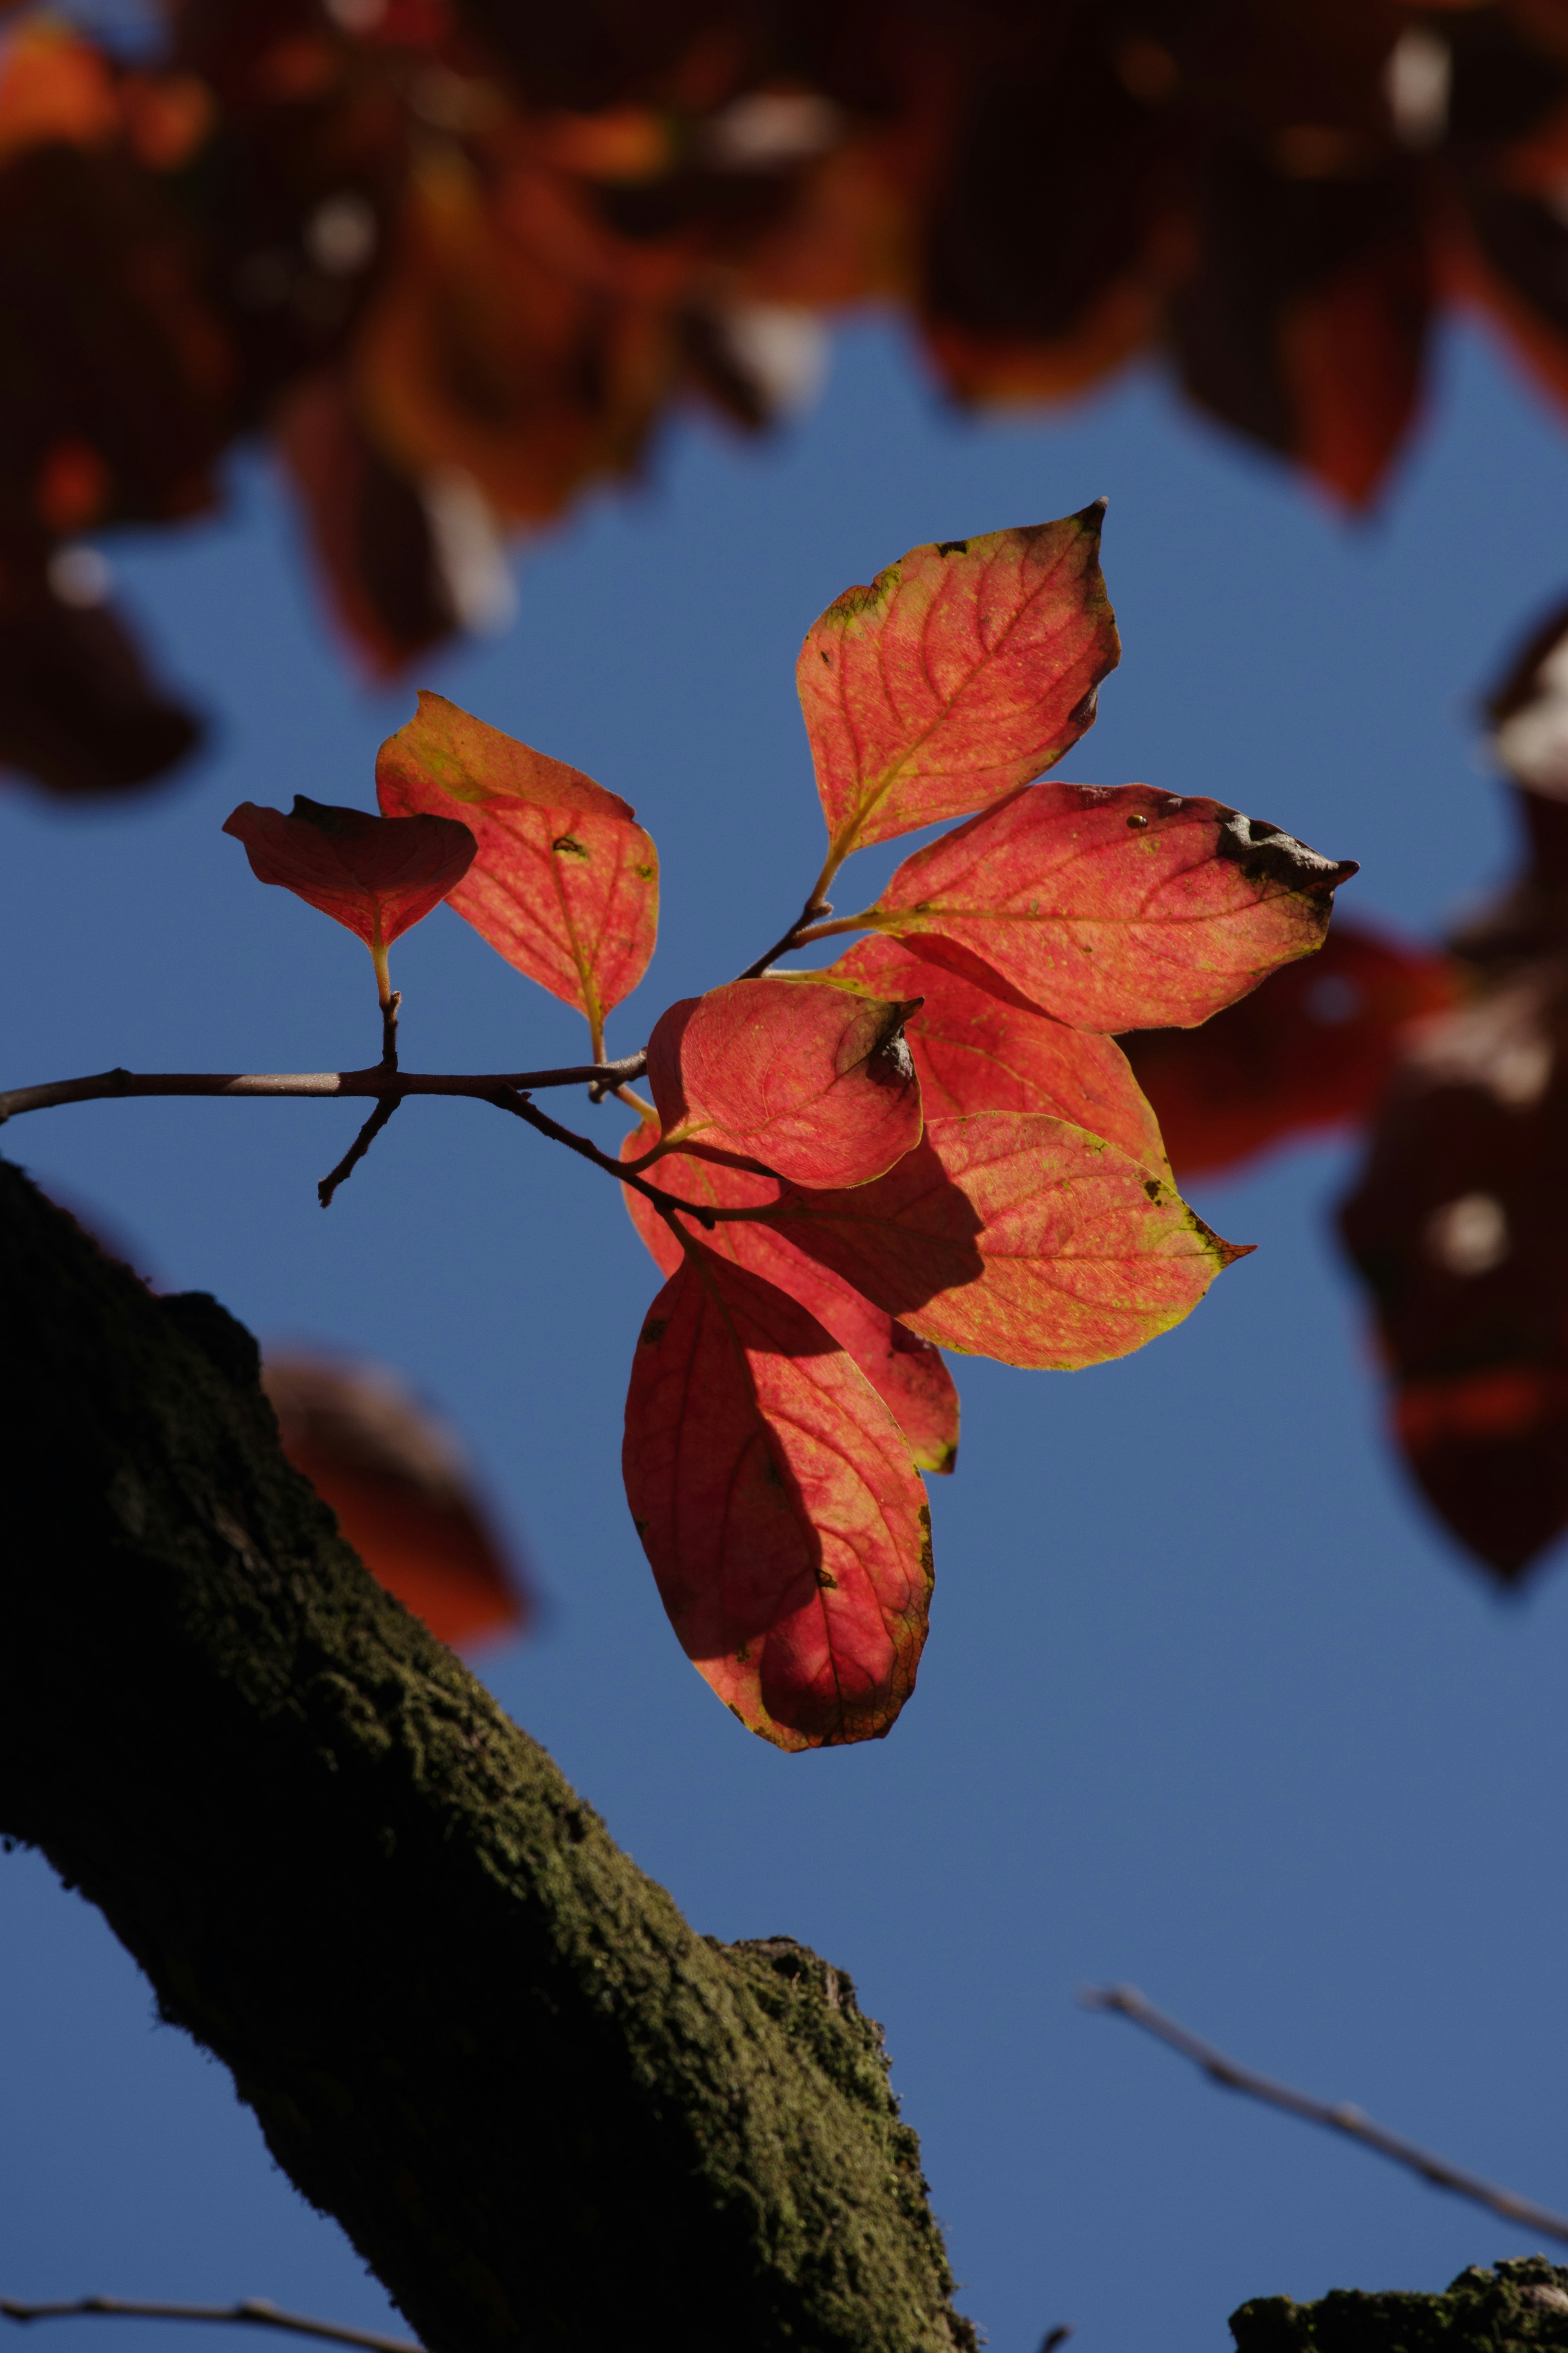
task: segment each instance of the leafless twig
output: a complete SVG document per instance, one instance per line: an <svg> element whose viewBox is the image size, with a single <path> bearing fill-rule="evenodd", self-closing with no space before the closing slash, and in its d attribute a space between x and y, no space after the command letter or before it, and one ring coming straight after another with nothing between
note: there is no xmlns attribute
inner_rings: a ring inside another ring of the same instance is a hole
<svg viewBox="0 0 1568 2353"><path fill-rule="evenodd" d="M1083 2007L1122 2015L1193 2062L1215 2082L1306 2120L1345 2135L1417 2175L1432 2185L1469 2200L1531 2232L1568 2242L1568 2219L1467 2173L1377 2126L1351 2103L1329 2104L1246 2069L1154 2008L1133 1988L1085 1989L1079 1997Z"/></svg>
<svg viewBox="0 0 1568 2353"><path fill-rule="evenodd" d="M170 1096L341 1099L357 1097L456 1096L492 1102L501 1090L538 1090L605 1082L612 1088L640 1076L646 1068L646 1053L640 1052L612 1062L515 1073L438 1074L389 1071L384 1063L356 1071L297 1073L134 1073L119 1068L77 1079L47 1082L0 1092L0 1124L22 1113L94 1100Z"/></svg>
<svg viewBox="0 0 1568 2353"><path fill-rule="evenodd" d="M287 2313L264 2298L243 2299L231 2306L212 2306L90 2296L68 2302L28 2304L0 2297L0 2316L21 2324L47 2318L100 2315L212 2323L233 2323L263 2327L363 2348L369 2353L422 2353L414 2341Z"/></svg>
<svg viewBox="0 0 1568 2353"><path fill-rule="evenodd" d="M319 1198L322 1208L329 1208L336 1190L349 1177L377 1135L398 1108L403 1097L384 1095L360 1129L347 1152L329 1175L318 1183Z"/></svg>

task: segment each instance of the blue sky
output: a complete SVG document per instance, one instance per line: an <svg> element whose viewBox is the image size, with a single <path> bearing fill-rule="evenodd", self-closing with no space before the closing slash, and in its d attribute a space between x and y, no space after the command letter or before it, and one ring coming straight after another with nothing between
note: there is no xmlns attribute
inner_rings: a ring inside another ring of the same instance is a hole
<svg viewBox="0 0 1568 2353"><path fill-rule="evenodd" d="M1121 1978L1255 2063L1339 2098L1548 2204L1568 2205L1561 1991L1568 1881L1556 1861L1568 1581L1550 1572L1521 1603L1495 1599L1411 1500L1378 1435L1378 1377L1323 1214L1349 1177L1350 1148L1320 1145L1194 1198L1225 1234L1258 1244L1183 1328L1127 1362L1068 1377L963 1362L963 1462L934 1495L939 1582L920 1692L885 1744L789 1759L744 1736L679 1655L619 1492L619 1424L631 1344L657 1281L608 1183L474 1104L411 1104L325 1217L313 1190L353 1132L342 1106L159 1102L74 1107L16 1124L5 1150L129 1239L166 1284L212 1289L264 1336L318 1340L385 1357L459 1425L531 1555L549 1606L541 1633L481 1662L495 1690L703 1931L799 1936L850 1971L888 2037L969 2308L1000 2353L1031 2353L1050 2324L1071 2320L1086 2353L1201 2353L1248 2295L1443 2284L1465 2263L1528 2251L1521 2235L1322 2136L1224 2096L1125 2027L1075 2008L1077 1985ZM1346 903L1419 933L1500 876L1510 850L1498 794L1473 765L1469 702L1505 646L1568 575L1568 438L1476 337L1444 345L1433 415L1379 518L1354 527L1180 411L1152 375L1050 421L967 423L940 406L894 329L870 322L843 334L822 406L760 449L696 420L672 429L647 474L524 554L515 627L418 676L632 799L662 851L664 940L648 981L611 1025L615 1050L638 1045L662 1004L730 976L783 928L820 861L820 824L792 681L798 638L826 601L916 542L1041 519L1110 494L1105 564L1126 652L1067 775L1214 794L1363 866ZM105 1067L313 1068L372 1059L376 1030L368 960L349 935L252 877L220 822L238 799L372 802L373 752L412 700L353 684L302 574L293 525L262 464L242 462L226 518L110 551L163 656L214 715L214 749L179 788L137 810L64 813L17 789L0 797L0 937L6 1083ZM278 2177L224 2073L152 2020L149 1992L94 1914L28 1855L0 1859L0 2293L268 2296L372 2323L385 2304L339 2233ZM511 1068L577 1056L580 1026L443 909L395 952L407 1058L423 1067ZM868 886L910 844L864 858Z"/></svg>

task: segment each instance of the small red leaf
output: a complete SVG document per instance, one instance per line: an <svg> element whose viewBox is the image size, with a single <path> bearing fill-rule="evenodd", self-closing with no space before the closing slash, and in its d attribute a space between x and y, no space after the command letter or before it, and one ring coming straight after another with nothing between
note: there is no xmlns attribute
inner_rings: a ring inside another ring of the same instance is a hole
<svg viewBox="0 0 1568 2353"><path fill-rule="evenodd" d="M932 1120L991 1111L1041 1113L1063 1119L1110 1142L1158 1174L1169 1175L1159 1126L1121 1049L1108 1036L1079 1030L979 987L888 939L874 935L857 944L832 969L885 997L923 997L920 1008L907 1018L905 1032L921 1084L923 1110Z"/></svg>
<svg viewBox="0 0 1568 2353"><path fill-rule="evenodd" d="M753 1158L794 1181L810 1185L854 1186L883 1174L920 1140L921 1119L919 1082L901 1030L910 1003L889 1002L809 976L770 976L736 981L670 1007L655 1027L648 1047L648 1078L667 1143L700 1145Z"/></svg>
<svg viewBox="0 0 1568 2353"><path fill-rule="evenodd" d="M1120 659L1120 645L1099 565L1102 501L1058 522L915 548L867 587L849 588L824 613L805 639L797 665L797 681L834 858L919 827L983 807L1051 766L1093 723L1096 687Z"/></svg>
<svg viewBox="0 0 1568 2353"><path fill-rule="evenodd" d="M691 1220L688 1229L710 1249L768 1280L806 1308L856 1362L898 1421L919 1468L944 1474L955 1468L959 1434L959 1399L954 1383L937 1348L908 1330L827 1268L803 1254L780 1234L759 1221L720 1222L709 1232ZM649 1174L661 1189L702 1207L743 1208L777 1203L783 1188L775 1178L694 1155L669 1154ZM627 1186L622 1189L635 1227L665 1275L675 1273L684 1256L679 1240L645 1195ZM628 1134L621 1148L624 1160L638 1158L657 1140L650 1126Z"/></svg>
<svg viewBox="0 0 1568 2353"><path fill-rule="evenodd" d="M901 1433L869 1384L818 1323L779 1289L697 1245L658 1298L640 1334L628 1396L623 1462L629 1504L668 1613L688 1655L743 1725L788 1751L885 1736L912 1688L924 1636L931 1580L929 1510Z"/></svg>
<svg viewBox="0 0 1568 2353"><path fill-rule="evenodd" d="M787 1190L769 1223L881 1307L937 1345L1030 1368L1076 1369L1129 1353L1185 1318L1217 1273L1244 1251L1219 1240L1162 1178L1094 1135L1047 1115L992 1113L930 1123L921 1145L877 1184L836 1193Z"/></svg>
<svg viewBox="0 0 1568 2353"><path fill-rule="evenodd" d="M261 882L285 887L353 932L372 948L385 947L431 911L460 881L475 857L475 837L467 826L444 816L390 818L319 803L297 795L290 815L247 802L234 811L222 829L244 844L253 872Z"/></svg>
<svg viewBox="0 0 1568 2353"><path fill-rule="evenodd" d="M1194 1026L1244 995L1276 966L1313 951L1324 936L1335 888L1359 870L1326 860L1276 829L1205 798L1180 799L1140 785L1106 788L1055 784L1026 788L910 859L896 871L877 909L878 928L917 943L922 957L949 965L982 987L993 976L1037 1008L1087 1031Z"/></svg>
<svg viewBox="0 0 1568 2353"><path fill-rule="evenodd" d="M531 1610L518 1565L497 1535L464 1455L449 1432L383 1367L311 1356L268 1357L262 1382L277 1417L283 1451L337 1516L341 1532L378 1581L426 1623L440 1641L464 1647L512 1633L526 1624Z"/></svg>
<svg viewBox="0 0 1568 2353"><path fill-rule="evenodd" d="M514 966L585 1014L598 1039L605 1018L639 982L654 949L658 912L658 857L652 841L626 802L583 774L510 738L434 693L421 691L417 715L381 747L376 769L379 801L386 812L459 810L479 844L472 872L452 896L453 906Z"/></svg>

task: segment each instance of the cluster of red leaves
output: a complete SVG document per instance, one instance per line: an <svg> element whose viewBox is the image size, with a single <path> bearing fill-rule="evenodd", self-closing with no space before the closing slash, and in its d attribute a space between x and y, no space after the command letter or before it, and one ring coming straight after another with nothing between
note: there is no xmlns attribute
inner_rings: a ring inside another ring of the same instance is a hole
<svg viewBox="0 0 1568 2353"><path fill-rule="evenodd" d="M870 934L825 971L759 971L668 1008L646 1050L651 1097L620 1154L633 1221L668 1280L640 1330L627 1404L623 1468L634 1517L673 1627L700 1671L746 1726L789 1750L884 1734L914 1685L931 1584L930 1516L919 1472L953 1468L959 1409L942 1346L1027 1367L1072 1369L1125 1354L1181 1321L1235 1256L1175 1193L1156 1124L1110 1031L1133 1024L1199 1024L1321 943L1336 885L1352 871L1209 799L1031 781L1082 734L1120 647L1099 566L1100 507L1049 524L919 549L830 607L805 638L797 674L830 845L825 874L790 942L855 929ZM514 965L584 1012L599 1044L605 1015L639 979L654 942L657 862L631 809L589 780L428 695L377 761L381 819L302 806L292 818L247 808L232 820L264 880L281 881L363 935L373 918L389 936L385 884L450 901ZM872 908L814 926L826 882L853 851L941 818L968 819L902 863ZM364 903L323 874L322 820Z"/></svg>
<svg viewBox="0 0 1568 2353"><path fill-rule="evenodd" d="M786 408L811 374L823 319L858 302L903 305L947 389L963 402L1060 398L1160 343L1191 399L1354 505L1374 494L1418 404L1429 327L1445 301L1480 302L1560 398L1567 393L1568 0L1415 5L1405 0L961 1L932 10L889 0L645 0L543 11L476 0L166 0L166 51L131 65L37 10L12 10L0 47L0 290L10 356L0 368L0 756L63 792L123 787L163 770L194 740L194 723L147 680L79 537L110 523L174 522L217 501L219 459L237 436L268 431L300 496L332 606L362 658L383 671L498 607L500 530L549 521L591 483L635 467L670 403L695 396L754 428Z"/></svg>
<svg viewBox="0 0 1568 2353"><path fill-rule="evenodd" d="M1339 1217L1343 1244L1367 1288L1387 1373L1390 1434L1424 1496L1465 1550L1504 1584L1517 1584L1568 1528L1568 1275L1561 1245L1561 1206L1568 1163L1568 613L1560 609L1531 637L1487 704L1492 752L1504 775L1523 841L1520 874L1499 900L1441 947L1419 948L1356 926L1336 925L1319 959L1283 969L1201 1031L1134 1034L1122 1040L1182 1177L1234 1167L1310 1128L1355 1121L1368 1131L1364 1164Z"/></svg>

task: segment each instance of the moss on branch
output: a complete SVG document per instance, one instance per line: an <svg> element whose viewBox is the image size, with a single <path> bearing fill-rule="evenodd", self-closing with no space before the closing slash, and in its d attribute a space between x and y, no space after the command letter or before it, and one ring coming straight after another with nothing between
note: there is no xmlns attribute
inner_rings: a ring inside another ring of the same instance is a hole
<svg viewBox="0 0 1568 2353"><path fill-rule="evenodd" d="M1297 2304L1286 2297L1258 2298L1241 2306L1229 2323L1238 2353L1568 2353L1568 2272L1540 2255L1499 2263L1493 2271L1469 2266L1441 2295L1334 2290L1312 2304Z"/></svg>
<svg viewBox="0 0 1568 2353"><path fill-rule="evenodd" d="M670 2345L687 2353L944 2353L974 2338L949 2302L952 2283L910 2132L899 2119L876 2027L858 2010L849 1980L785 1937L728 1947L699 1936L457 1659L375 1585L279 1448L250 1335L205 1296L155 1299L7 1164L0 1163L0 1438L5 1525L0 1553L0 1831L37 1847L102 1913L150 1978L163 2012L226 2063L278 2161L312 2203L336 2216L433 2353Z"/></svg>

